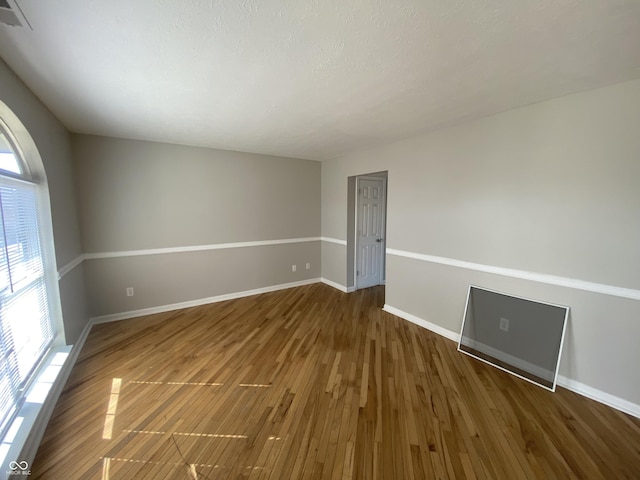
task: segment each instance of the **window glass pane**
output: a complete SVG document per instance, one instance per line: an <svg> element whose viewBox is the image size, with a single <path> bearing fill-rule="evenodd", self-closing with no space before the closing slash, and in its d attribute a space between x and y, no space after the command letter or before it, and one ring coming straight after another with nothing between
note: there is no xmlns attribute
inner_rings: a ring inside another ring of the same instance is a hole
<svg viewBox="0 0 640 480"><path fill-rule="evenodd" d="M48 328L48 313L46 307L46 292L44 280L41 276L32 284L20 290L5 307L3 304L1 314L4 320L9 320L10 333L13 340L20 382L25 380L43 351L48 346L52 329Z"/></svg>
<svg viewBox="0 0 640 480"><path fill-rule="evenodd" d="M15 410L15 399L13 395L13 390L10 379L9 373L3 364L0 370L0 431L5 428L10 416Z"/></svg>
<svg viewBox="0 0 640 480"><path fill-rule="evenodd" d="M51 343L55 334L50 318L40 239L37 204L37 186L17 181L0 174L0 364L0 433L9 420L22 396L21 388L29 380L34 368Z"/></svg>
<svg viewBox="0 0 640 480"><path fill-rule="evenodd" d="M8 264L8 272L11 290L15 291L21 289L21 284L31 282L35 277L43 275L43 267L40 248L39 235L37 216L36 196L33 188L0 186L0 213L4 230L4 254L5 260Z"/></svg>
<svg viewBox="0 0 640 480"><path fill-rule="evenodd" d="M4 295L4 290L10 290L11 286L10 283L8 261L8 249L5 243L4 226L3 217L0 213L0 293Z"/></svg>
<svg viewBox="0 0 640 480"><path fill-rule="evenodd" d="M4 170L10 172L18 174L22 173L20 167L20 163L17 158L11 145L6 136L0 131L0 170Z"/></svg>

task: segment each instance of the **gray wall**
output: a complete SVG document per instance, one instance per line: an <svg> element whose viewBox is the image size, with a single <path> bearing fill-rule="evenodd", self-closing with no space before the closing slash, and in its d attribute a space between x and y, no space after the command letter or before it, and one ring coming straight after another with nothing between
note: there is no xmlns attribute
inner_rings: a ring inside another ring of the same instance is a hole
<svg viewBox="0 0 640 480"><path fill-rule="evenodd" d="M320 162L150 142L73 134L72 141L77 180L84 252L90 254L112 253L109 258L90 259L85 262L87 285L92 316L100 316L189 301L317 278L320 273L320 241L310 241L274 245L122 257L121 252L166 248L219 245L229 243L320 237ZM126 297L126 287L134 287L135 297ZM293 264L297 265L297 272L290 271Z"/></svg>
<svg viewBox="0 0 640 480"><path fill-rule="evenodd" d="M640 290L640 161L640 81L633 81L533 105L392 144L382 145L322 164L322 236L346 240L347 177L373 171L388 170L389 182L387 228L388 249L558 276ZM573 307L561 367L561 375L640 405L640 389L635 368L640 362L640 352L629 338L640 338L640 301L549 285L387 254L386 304L457 333L460 329L466 293L470 282L500 291ZM323 249L323 276L346 286L347 267L337 268L340 246Z"/></svg>
<svg viewBox="0 0 640 480"><path fill-rule="evenodd" d="M70 137L66 129L9 68L4 62L0 59L0 98L19 118L31 135L37 147L43 162L47 177L50 198L57 267L61 268L82 254L77 212L70 148ZM60 289L65 334L67 343L74 343L88 319L82 275L82 265L76 267L79 271L68 277L63 278L59 285Z"/></svg>

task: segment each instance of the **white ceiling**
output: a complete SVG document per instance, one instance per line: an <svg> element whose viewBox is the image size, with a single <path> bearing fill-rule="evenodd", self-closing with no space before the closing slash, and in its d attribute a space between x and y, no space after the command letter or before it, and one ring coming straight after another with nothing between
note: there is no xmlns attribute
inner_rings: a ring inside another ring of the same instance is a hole
<svg viewBox="0 0 640 480"><path fill-rule="evenodd" d="M111 0L17 0L30 26L21 28L0 25L0 56L71 131L323 160L354 150L570 93L640 77L640 0Z"/></svg>

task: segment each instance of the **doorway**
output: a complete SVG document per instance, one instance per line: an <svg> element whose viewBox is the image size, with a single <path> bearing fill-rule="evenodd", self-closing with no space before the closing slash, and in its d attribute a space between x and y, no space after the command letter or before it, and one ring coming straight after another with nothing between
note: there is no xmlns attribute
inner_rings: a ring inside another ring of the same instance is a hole
<svg viewBox="0 0 640 480"><path fill-rule="evenodd" d="M347 260L347 286L349 290L363 289L378 285L384 285L386 276L385 270L387 191L387 172L377 172L348 178L348 191L349 199L348 203Z"/></svg>

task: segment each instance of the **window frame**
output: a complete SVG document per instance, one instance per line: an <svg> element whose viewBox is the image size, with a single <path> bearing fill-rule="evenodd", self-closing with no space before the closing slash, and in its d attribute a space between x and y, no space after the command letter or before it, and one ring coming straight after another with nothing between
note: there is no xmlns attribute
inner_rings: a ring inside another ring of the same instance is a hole
<svg viewBox="0 0 640 480"><path fill-rule="evenodd" d="M20 120L6 104L0 100L0 130L6 138L16 157L21 173L17 174L0 168L0 176L6 178L10 184L24 183L34 189L38 222L38 234L40 243L43 274L40 278L44 280L49 316L53 337L40 353L38 361L33 365L25 380L20 385L20 396L15 402L13 412L0 431L0 439L4 441L5 436L15 420L22 416L23 410L33 411L34 407L29 405L27 395L48 362L48 358L55 352L66 348L60 296L58 281L59 277L57 269L50 200L47 179L42 159L32 137Z"/></svg>

